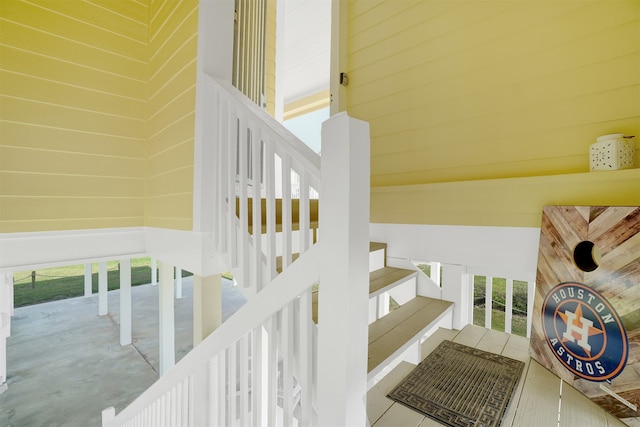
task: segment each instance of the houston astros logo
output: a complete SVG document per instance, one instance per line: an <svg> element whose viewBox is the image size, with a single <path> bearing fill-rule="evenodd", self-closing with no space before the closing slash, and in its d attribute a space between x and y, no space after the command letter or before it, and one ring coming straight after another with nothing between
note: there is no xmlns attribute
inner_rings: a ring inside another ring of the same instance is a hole
<svg viewBox="0 0 640 427"><path fill-rule="evenodd" d="M611 304L598 292L584 284L573 282L566 282L556 285L547 295L542 306L542 325L547 342L556 358L572 373L582 378L593 381L610 381L622 372L626 364L628 355L628 339L623 324Z"/></svg>

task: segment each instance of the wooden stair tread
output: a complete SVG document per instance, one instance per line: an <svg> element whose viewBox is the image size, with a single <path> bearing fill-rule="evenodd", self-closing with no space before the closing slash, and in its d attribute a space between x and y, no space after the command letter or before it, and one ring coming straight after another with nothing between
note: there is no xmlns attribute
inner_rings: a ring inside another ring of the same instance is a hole
<svg viewBox="0 0 640 427"><path fill-rule="evenodd" d="M419 335L435 321L439 320L447 312L453 307L452 302L419 296L372 323L369 328L368 373L373 370L412 340Z"/></svg>
<svg viewBox="0 0 640 427"><path fill-rule="evenodd" d="M415 275L416 271L412 270L390 267L383 267L383 268L370 272L370 287L369 292L371 296L381 293L385 288L411 275Z"/></svg>
<svg viewBox="0 0 640 427"><path fill-rule="evenodd" d="M372 252L379 250L385 249L387 248L387 244L386 243L376 242L370 242L369 247L369 251Z"/></svg>

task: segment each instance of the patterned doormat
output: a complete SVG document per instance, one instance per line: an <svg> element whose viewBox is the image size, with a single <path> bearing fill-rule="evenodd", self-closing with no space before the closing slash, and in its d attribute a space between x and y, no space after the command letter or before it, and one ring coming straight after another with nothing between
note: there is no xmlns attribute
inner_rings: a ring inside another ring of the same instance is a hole
<svg viewBox="0 0 640 427"><path fill-rule="evenodd" d="M525 363L502 356L486 352L445 340L429 355L401 382L387 396L392 399L448 426L499 426L511 397L524 367Z"/></svg>

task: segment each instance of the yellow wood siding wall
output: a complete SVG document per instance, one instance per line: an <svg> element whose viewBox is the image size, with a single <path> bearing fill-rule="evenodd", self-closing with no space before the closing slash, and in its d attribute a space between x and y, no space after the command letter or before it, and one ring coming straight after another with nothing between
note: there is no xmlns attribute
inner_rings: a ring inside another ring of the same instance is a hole
<svg viewBox="0 0 640 427"><path fill-rule="evenodd" d="M265 95L266 99L266 112L275 118L275 103L276 69L275 61L276 59L276 38L277 4L276 0L267 0L267 14L265 40L265 60L266 82L266 91Z"/></svg>
<svg viewBox="0 0 640 427"><path fill-rule="evenodd" d="M145 2L93 0L82 1L0 0L0 232L52 230L144 225L144 160L147 60L147 7Z"/></svg>
<svg viewBox="0 0 640 427"><path fill-rule="evenodd" d="M588 148L597 136L615 132L640 135L640 4L638 0L561 1L436 1L350 0L348 10L347 109L352 116L371 122L372 222L505 225L538 226L542 204L574 202L588 204L605 203L612 199L621 204L640 204L640 185L638 173L588 174ZM640 167L640 142L636 142L636 164ZM600 184L623 179L615 188ZM404 189L396 186L428 184Z"/></svg>
<svg viewBox="0 0 640 427"><path fill-rule="evenodd" d="M146 226L188 230L192 229L194 133L198 0L190 0L178 2L169 0L150 1L148 103L148 137L146 149L147 160L146 201Z"/></svg>

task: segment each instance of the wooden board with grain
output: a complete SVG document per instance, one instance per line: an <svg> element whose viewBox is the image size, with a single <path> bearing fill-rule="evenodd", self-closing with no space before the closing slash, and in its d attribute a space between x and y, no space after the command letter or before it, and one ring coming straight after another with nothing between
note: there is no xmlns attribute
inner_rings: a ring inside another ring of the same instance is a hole
<svg viewBox="0 0 640 427"><path fill-rule="evenodd" d="M536 287L530 346L530 353L533 358L618 418L640 422L640 413L604 391L602 385L640 408L640 207L602 206L546 206L543 211L539 249ZM576 360L589 360L590 367L599 367L595 363L608 355L613 342L618 343L619 360L623 361L625 351L629 353L621 369L615 370L615 375L605 381L597 373L591 379ZM619 321L627 338L609 337L609 323ZM606 305L606 310L589 299L576 297L581 284L585 292L591 292ZM576 295L560 298L559 291L561 283L568 283ZM593 327L585 329L582 320L589 319L595 320ZM602 348L602 352L591 353L592 347L587 343L600 340L593 348ZM599 317L598 313L607 314L610 305L614 318ZM553 309L543 312L545 303L554 306L553 298L558 306ZM557 315L563 319L551 322L548 317ZM577 307L574 314L566 307ZM575 344L581 346L574 355ZM570 352L577 358L567 357Z"/></svg>

